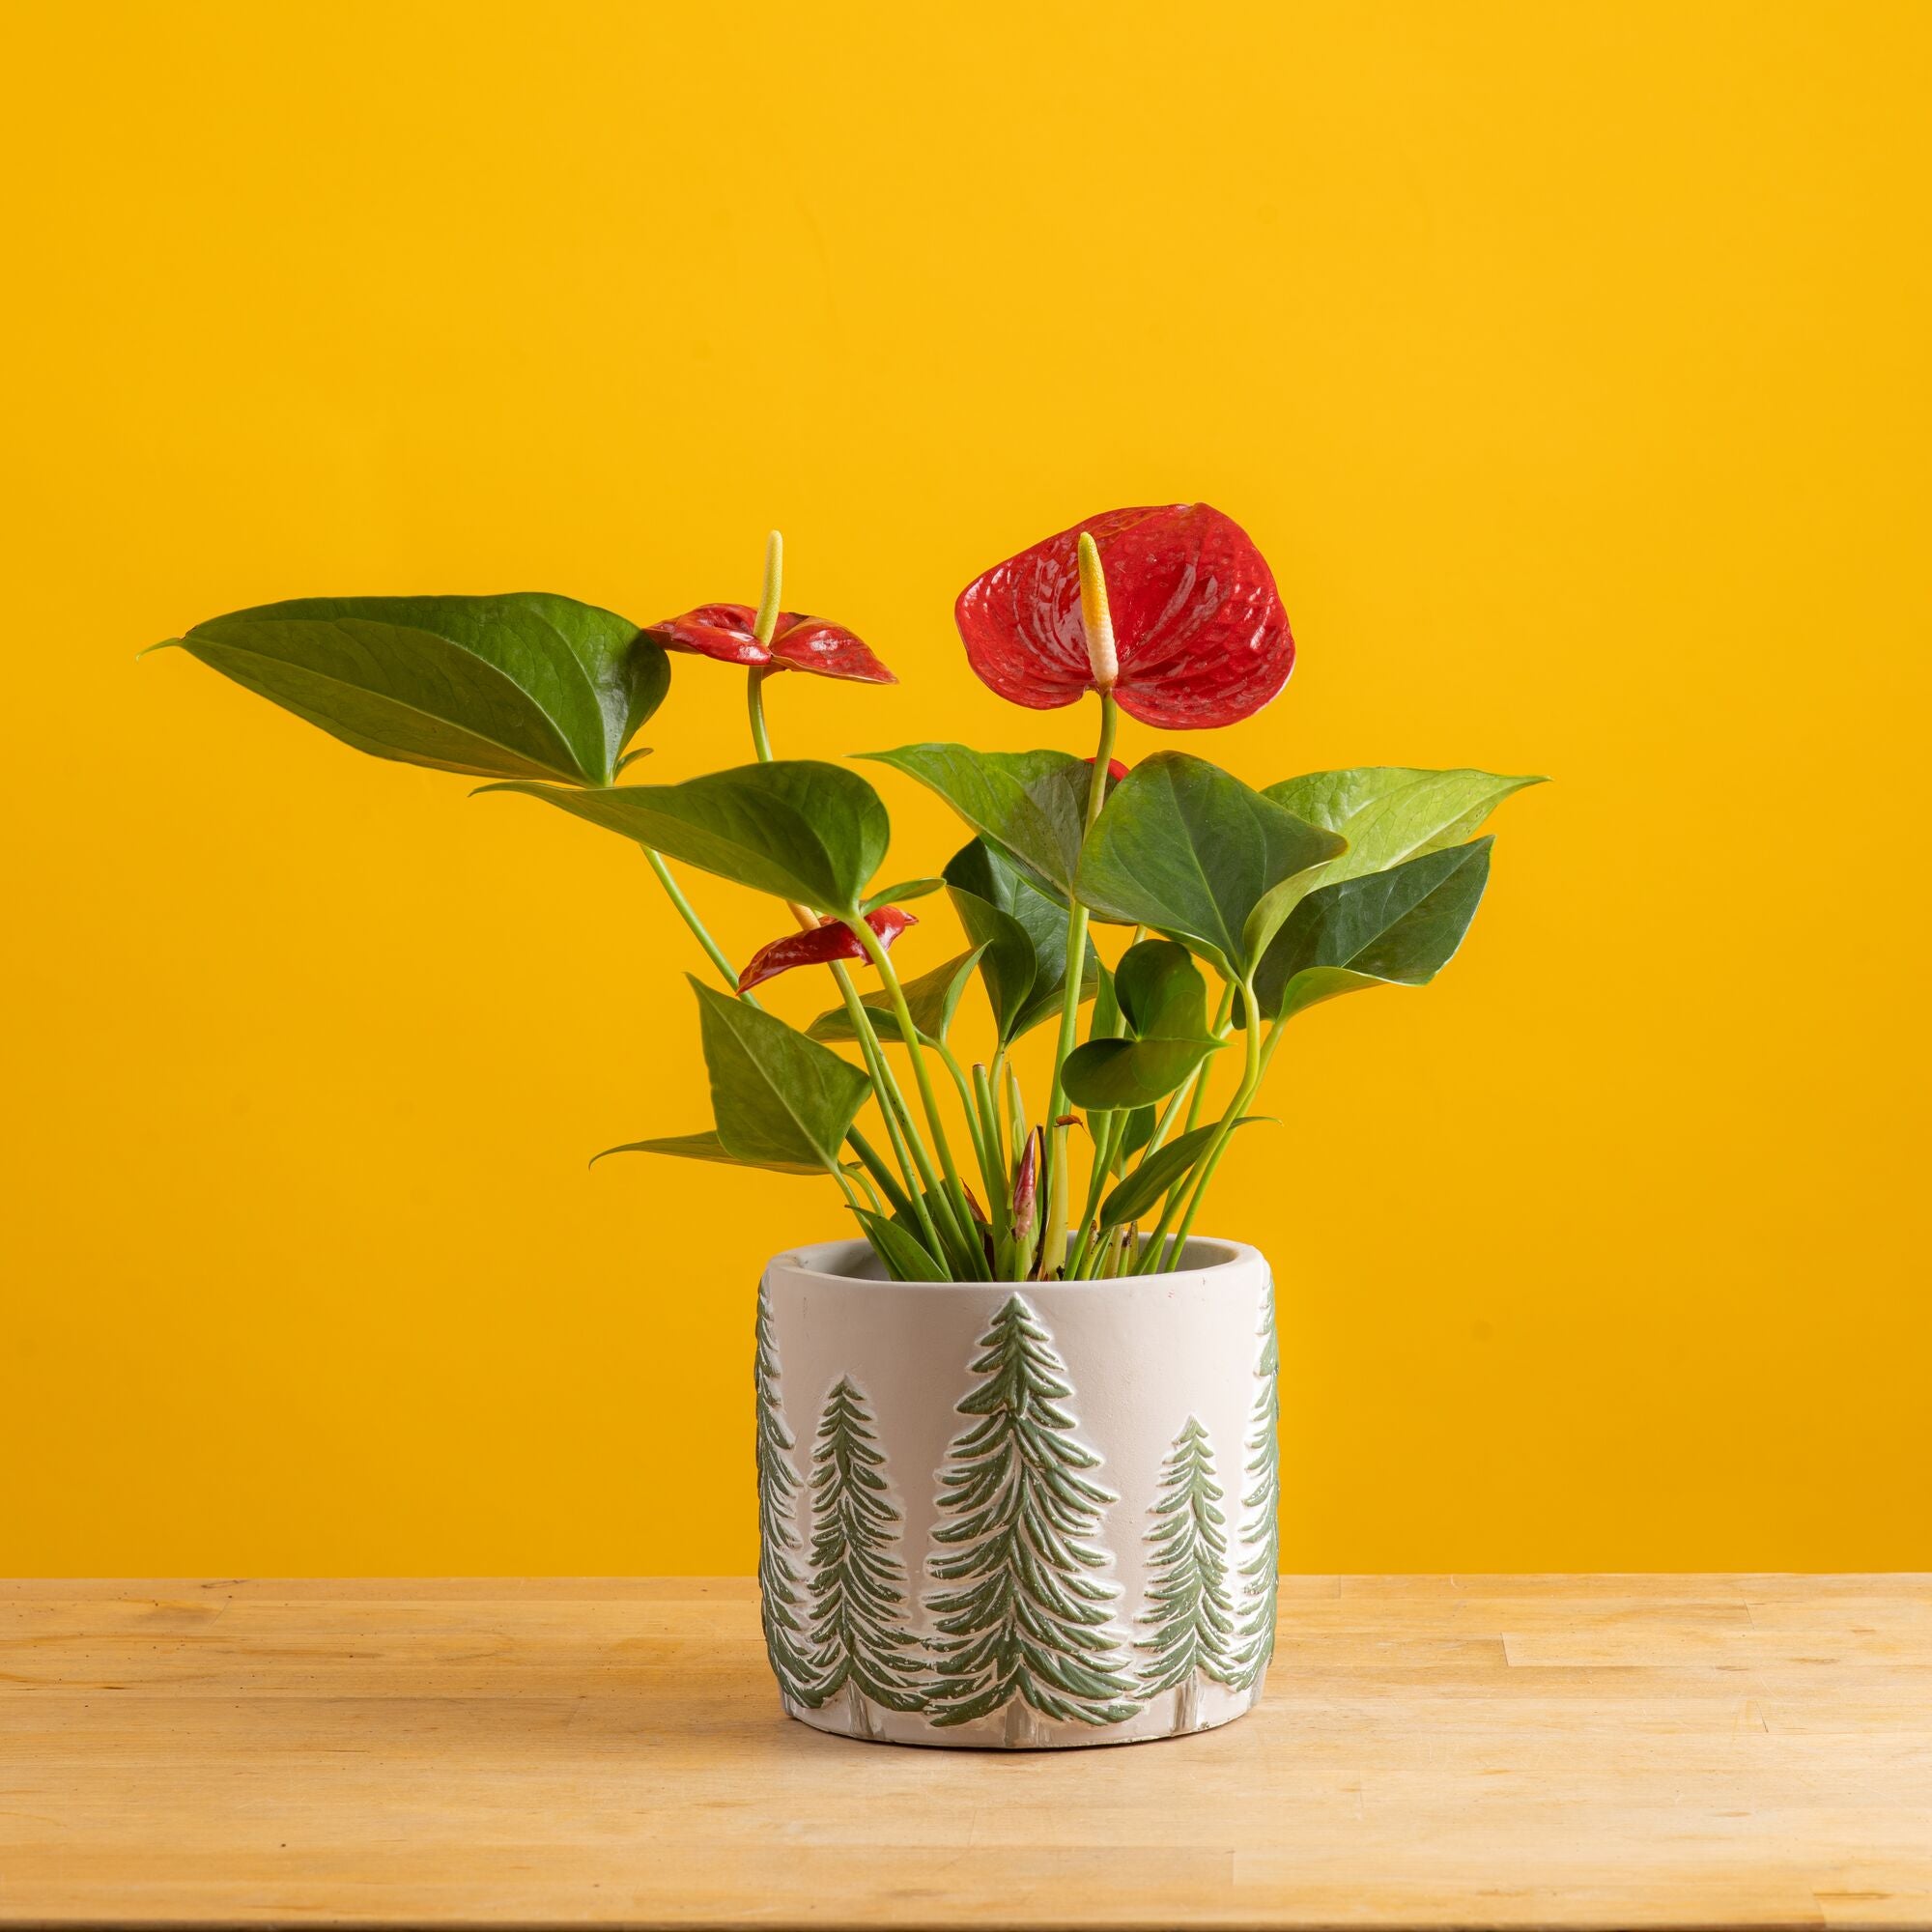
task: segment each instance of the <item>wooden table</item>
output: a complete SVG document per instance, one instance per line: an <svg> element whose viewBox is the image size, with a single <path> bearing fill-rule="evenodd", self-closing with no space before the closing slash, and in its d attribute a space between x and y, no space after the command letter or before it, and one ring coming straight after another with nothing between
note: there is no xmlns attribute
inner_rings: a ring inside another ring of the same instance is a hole
<svg viewBox="0 0 1932 1932"><path fill-rule="evenodd" d="M1179 1742L1037 1755L918 1751L832 1740L781 1718L761 1658L754 1597L744 1580L18 1583L0 1587L0 1922L24 1923L758 1926L1892 1926L1932 1924L1932 1580L1889 1577L1523 1577L1284 1578L1280 1646L1263 1708L1233 1727Z"/></svg>

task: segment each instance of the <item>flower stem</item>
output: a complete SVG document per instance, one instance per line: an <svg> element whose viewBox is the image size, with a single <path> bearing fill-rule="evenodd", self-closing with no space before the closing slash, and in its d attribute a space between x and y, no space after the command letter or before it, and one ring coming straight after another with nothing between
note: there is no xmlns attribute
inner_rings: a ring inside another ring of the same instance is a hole
<svg viewBox="0 0 1932 1932"><path fill-rule="evenodd" d="M862 1050L890 1140L905 1179L905 1198L936 1262L950 1265L951 1250L936 1227L927 1200L929 1164L869 1015L844 964L837 961L833 969ZM868 1155L867 1145L851 1133L847 1140L877 1174L876 1153Z"/></svg>
<svg viewBox="0 0 1932 1932"><path fill-rule="evenodd" d="M1174 1237L1173 1253L1178 1258L1190 1235L1208 1187L1236 1122L1245 1112L1261 1083L1264 1065L1264 1049L1252 981L1243 981L1240 986L1247 1020L1245 1063L1242 1081L1217 1124L1216 1129L1194 1172L1185 1208ZM1170 1198L1162 1222L1163 1232L1181 1189L1178 1188ZM1275 1022L1268 1044L1281 1023ZM1161 1244L1157 1241L1152 1252L1158 1255Z"/></svg>
<svg viewBox="0 0 1932 1932"><path fill-rule="evenodd" d="M1071 894L1065 955L1065 979L1047 1120L1055 1123L1065 1111L1064 1068L1076 1044L1089 920L1088 908ZM1041 1252L1040 1278L1049 1279L1062 1267L1065 1260L1069 1200L1069 1128L1053 1126L1051 1209ZM1083 837L1092 830L1105 803L1108 770L1118 727L1118 705L1111 690L1102 690L1099 741L1091 775Z"/></svg>
<svg viewBox="0 0 1932 1932"><path fill-rule="evenodd" d="M769 665L752 666L748 672L747 690L749 719L753 745L759 762L772 762L773 756L763 700L763 684L771 669Z"/></svg>
<svg viewBox="0 0 1932 1932"><path fill-rule="evenodd" d="M641 851L673 905L729 988L736 993L738 974L728 958L707 929L658 852L647 846L639 846ZM754 996L748 992L738 996L756 1009L760 1004Z"/></svg>
<svg viewBox="0 0 1932 1932"><path fill-rule="evenodd" d="M886 990L907 1050L930 1132L944 1173L944 1187L934 1176L923 1145L915 1139L914 1150L922 1162L922 1173L943 1205L950 1205L965 1257L977 1265L968 1279L988 1279L984 1258L973 1236L974 1221L954 1161L919 1037L900 983L887 950L863 918L854 915L843 922L863 945Z"/></svg>

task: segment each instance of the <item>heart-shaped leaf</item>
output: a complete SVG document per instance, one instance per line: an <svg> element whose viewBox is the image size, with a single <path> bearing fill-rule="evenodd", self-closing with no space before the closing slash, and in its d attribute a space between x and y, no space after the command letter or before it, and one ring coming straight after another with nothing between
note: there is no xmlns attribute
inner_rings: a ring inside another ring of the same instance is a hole
<svg viewBox="0 0 1932 1932"><path fill-rule="evenodd" d="M1190 952L1177 942L1155 939L1138 942L1122 955L1113 977L1121 1013L1135 1036L1142 1037L1200 1037L1208 1033L1207 1015L1208 986Z"/></svg>
<svg viewBox="0 0 1932 1932"><path fill-rule="evenodd" d="M298 600L250 609L200 623L171 641L225 675L359 750L381 757L482 777L557 780L595 786L610 782L627 742L663 700L670 679L666 653L620 615L559 596L535 592L487 596L396 597Z"/></svg>
<svg viewBox="0 0 1932 1932"><path fill-rule="evenodd" d="M1345 840L1304 821L1207 761L1182 753L1163 751L1143 761L1119 784L1087 840L1078 870L1078 895L1096 916L1121 923L1141 924L1189 943L1230 979L1241 978L1266 946L1265 908L1256 930L1249 927L1270 890L1345 850Z"/></svg>
<svg viewBox="0 0 1932 1932"><path fill-rule="evenodd" d="M1185 947L1169 940L1148 940L1129 948L1115 972L1114 982L1121 1012L1134 1037L1123 1038L1092 1038L1069 1055L1063 1073L1066 1094L1076 1104L1094 1110L1151 1105L1178 1089L1221 1043L1208 1030L1206 981Z"/></svg>
<svg viewBox="0 0 1932 1932"><path fill-rule="evenodd" d="M1349 850L1299 879L1295 900L1323 885L1378 872L1414 858L1467 841L1498 803L1519 790L1548 781L1540 777L1506 777L1469 768L1443 770L1393 767L1361 767L1304 775L1264 787L1264 794L1310 823L1348 838Z"/></svg>
<svg viewBox="0 0 1932 1932"><path fill-rule="evenodd" d="M608 1149L593 1158L593 1163L610 1155L626 1152L645 1152L747 1167L792 1175L823 1175L824 1166L815 1160L809 1163L776 1159L756 1160L730 1153L715 1130L685 1135L645 1140Z"/></svg>
<svg viewBox="0 0 1932 1932"><path fill-rule="evenodd" d="M864 755L915 778L944 798L971 826L1032 874L1037 883L1067 898L1081 847L1092 771L1087 762L1052 749L1016 753L985 753L958 744L927 743Z"/></svg>
<svg viewBox="0 0 1932 1932"><path fill-rule="evenodd" d="M1063 1065L1065 1094L1075 1104L1095 1112L1151 1105L1176 1091L1223 1042L1207 1036L1189 1038L1112 1039L1091 1040L1075 1048Z"/></svg>
<svg viewBox="0 0 1932 1932"><path fill-rule="evenodd" d="M1183 1134L1154 1151L1101 1202L1099 1224L1105 1230L1147 1219L1172 1188L1188 1174L1207 1150L1219 1128L1217 1122ZM1238 1127L1267 1117L1243 1116L1234 1123Z"/></svg>
<svg viewBox="0 0 1932 1932"><path fill-rule="evenodd" d="M903 984L902 990L916 1029L923 1038L945 1041L959 1002L983 951L978 947ZM843 1003L823 1012L808 1029L808 1037L827 1043L851 1042L859 1036ZM863 1003L881 1040L899 1040L898 1021L888 992L875 988L863 995Z"/></svg>
<svg viewBox="0 0 1932 1932"><path fill-rule="evenodd" d="M631 785L583 792L520 781L483 788L526 793L652 849L727 879L831 915L858 917L865 888L886 854L891 830L883 803L865 778L829 763L802 760L750 764L667 785Z"/></svg>
<svg viewBox="0 0 1932 1932"><path fill-rule="evenodd" d="M1487 838L1428 854L1368 876L1336 882L1312 893L1296 908L1268 950L1255 980L1259 1009L1264 1018L1285 1018L1321 1001L1379 983L1425 984L1453 957L1473 917L1487 882L1492 838Z"/></svg>
<svg viewBox="0 0 1932 1932"><path fill-rule="evenodd" d="M1068 906L1036 887L1015 863L982 838L956 851L944 869L948 889L968 939L983 949L980 968L1002 1045L1008 1045L1062 1009ZM1090 940L1085 947L1081 998L1091 997L1098 979L1099 959Z"/></svg>
<svg viewBox="0 0 1932 1932"><path fill-rule="evenodd" d="M839 1146L871 1086L866 1074L774 1015L714 990L693 977L690 981L698 999L701 1036L720 1144L734 1159L759 1165L790 1165L837 1170Z"/></svg>

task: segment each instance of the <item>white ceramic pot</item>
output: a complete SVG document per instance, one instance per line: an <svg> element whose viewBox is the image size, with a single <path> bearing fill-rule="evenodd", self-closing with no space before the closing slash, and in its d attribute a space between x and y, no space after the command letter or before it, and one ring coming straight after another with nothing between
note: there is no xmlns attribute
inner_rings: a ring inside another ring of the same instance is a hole
<svg viewBox="0 0 1932 1932"><path fill-rule="evenodd" d="M759 1285L756 1362L761 1586L767 1650L786 1712L822 1731L893 1743L982 1747L1082 1747L1179 1735L1229 1722L1256 1703L1273 1642L1277 1559L1276 1349L1269 1270L1252 1247L1196 1238L1174 1272L1100 1283L928 1284L885 1281L863 1241L827 1242L776 1256Z"/></svg>

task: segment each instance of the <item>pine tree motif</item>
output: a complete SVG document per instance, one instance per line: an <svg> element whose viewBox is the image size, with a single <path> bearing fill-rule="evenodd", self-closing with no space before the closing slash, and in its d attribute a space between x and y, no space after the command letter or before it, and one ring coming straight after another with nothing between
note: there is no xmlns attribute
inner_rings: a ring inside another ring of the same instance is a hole
<svg viewBox="0 0 1932 1932"><path fill-rule="evenodd" d="M755 1461L757 1477L761 1617L769 1662L787 1705L809 1703L813 1677L802 1647L800 1577L793 1556L801 1542L790 1513L802 1480L788 1458L795 1441L784 1419L779 1397L780 1363L772 1331L768 1294L761 1282L757 1303L754 1380L756 1395Z"/></svg>
<svg viewBox="0 0 1932 1932"><path fill-rule="evenodd" d="M856 1733L870 1737L876 1730L867 1701L900 1712L921 1709L923 1659L917 1638L907 1625L907 1574L895 1547L902 1515L893 1503L867 1400L848 1376L833 1386L822 1412L813 1452L810 1490L814 1517L810 1548L809 1640L813 1677L810 1701L816 1708L845 1690Z"/></svg>
<svg viewBox="0 0 1932 1932"><path fill-rule="evenodd" d="M1140 1619L1151 1632L1135 1646L1151 1655L1141 1673L1140 1690L1149 1698L1171 1690L1177 1691L1177 1724L1191 1730L1197 1723L1200 1681L1203 1676L1231 1687L1238 1682L1235 1608L1231 1594L1222 1487L1216 1479L1212 1445L1203 1424L1191 1414L1174 1442L1163 1468L1155 1525L1148 1534L1155 1553L1149 1607Z"/></svg>
<svg viewBox="0 0 1932 1932"><path fill-rule="evenodd" d="M1122 1721L1140 1708L1110 1605L1119 1591L1089 1573L1104 1570L1108 1557L1092 1542L1115 1494L1082 1473L1099 1465L1098 1455L1075 1435L1075 1419L1061 1406L1072 1393L1046 1328L1017 1293L995 1315L970 1369L983 1380L955 1406L974 1422L953 1439L941 1479L936 1541L956 1550L930 1559L935 1578L962 1586L927 1596L940 1634L934 1643L937 1678L927 1709L935 1726L963 1724L1005 1707L1008 1744L1038 1742L1037 1717L1101 1725Z"/></svg>
<svg viewBox="0 0 1932 1932"><path fill-rule="evenodd" d="M1272 1278L1265 1291L1260 1333L1263 1345L1256 1371L1260 1383L1244 1443L1247 1459L1244 1469L1251 1485L1240 1500L1249 1514L1243 1523L1243 1537L1254 1552L1238 1571L1241 1577L1236 1688L1249 1689L1264 1678L1273 1654L1279 1577L1278 1351Z"/></svg>

